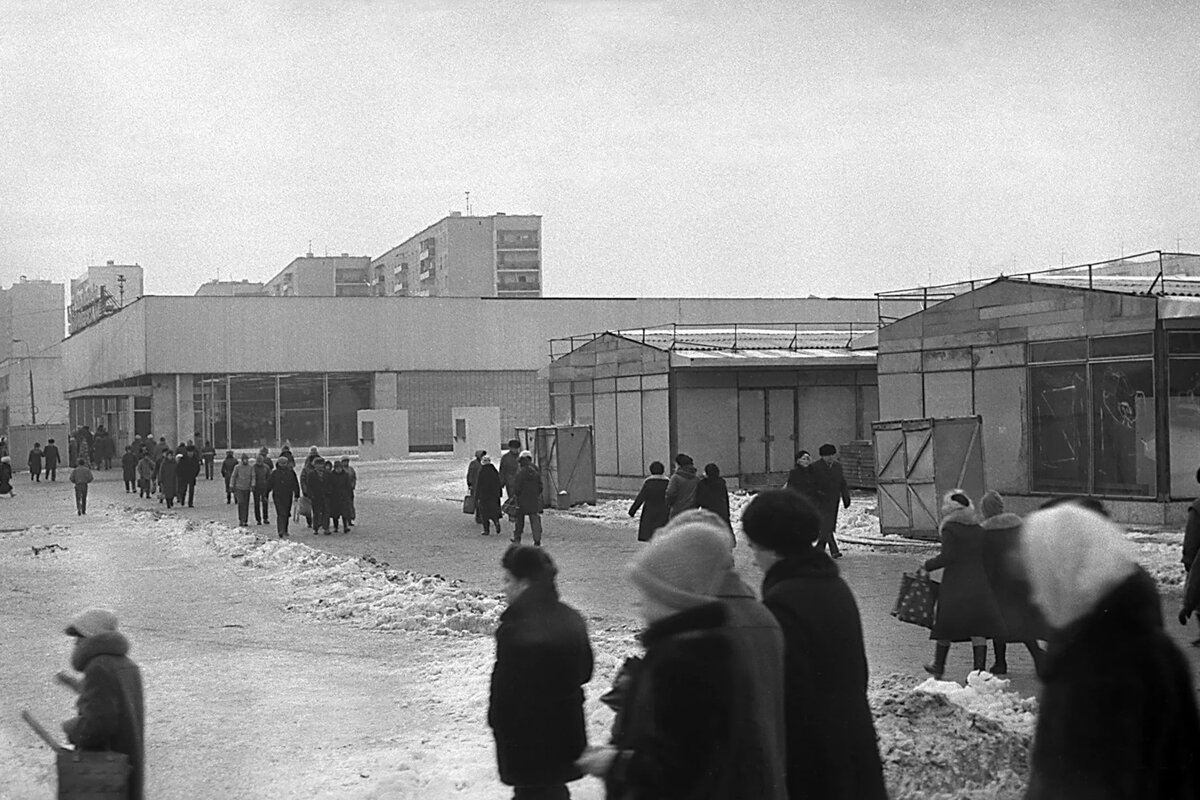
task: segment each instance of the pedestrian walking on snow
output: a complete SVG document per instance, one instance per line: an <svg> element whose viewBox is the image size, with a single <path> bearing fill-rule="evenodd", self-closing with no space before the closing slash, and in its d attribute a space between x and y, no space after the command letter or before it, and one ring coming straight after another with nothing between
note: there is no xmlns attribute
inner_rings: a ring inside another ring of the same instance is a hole
<svg viewBox="0 0 1200 800"><path fill-rule="evenodd" d="M270 489L268 487L268 482L273 470L266 455L260 452L257 456L253 465L254 473L254 487L252 491L252 496L254 508L254 514L257 525L269 524Z"/></svg>
<svg viewBox="0 0 1200 800"><path fill-rule="evenodd" d="M528 451L521 451L519 455L519 468L516 476L513 480L513 496L516 501L516 513L513 542L520 545L524 529L524 520L528 518L535 547L540 547L542 542L541 499L543 488L540 472L532 465L532 454Z"/></svg>
<svg viewBox="0 0 1200 800"><path fill-rule="evenodd" d="M704 469L705 477L698 480L696 491L696 502L697 508L710 511L718 516L730 527L730 518L729 493L725 480L721 476L719 468L715 463L708 463Z"/></svg>
<svg viewBox="0 0 1200 800"><path fill-rule="evenodd" d="M232 503L233 493L233 489L230 482L233 471L238 464L238 460L234 455L233 450L228 450L222 463L221 472L225 484L226 502L228 504Z"/></svg>
<svg viewBox="0 0 1200 800"><path fill-rule="evenodd" d="M161 454L157 474L160 498L164 501L167 508L171 510L178 495L179 481L179 466L183 456L175 456L168 451Z"/></svg>
<svg viewBox="0 0 1200 800"><path fill-rule="evenodd" d="M205 440L204 444L200 451L204 467L205 480L212 480L214 476L214 465L216 452L210 440Z"/></svg>
<svg viewBox="0 0 1200 800"><path fill-rule="evenodd" d="M237 505L238 518L240 527L248 527L249 509L252 492L256 485L256 477L254 467L249 461L248 454L242 453L240 463L234 468L230 478L230 484L233 490Z"/></svg>
<svg viewBox="0 0 1200 800"><path fill-rule="evenodd" d="M74 486L77 510L77 515L85 515L87 506L88 486L94 479L93 474L86 461L81 458L76 466L69 475L69 480Z"/></svg>
<svg viewBox="0 0 1200 800"><path fill-rule="evenodd" d="M39 443L35 443L28 456L27 462L30 474L30 480L40 482L40 479L43 466L43 459L44 455Z"/></svg>
<svg viewBox="0 0 1200 800"><path fill-rule="evenodd" d="M497 534L501 534L501 482L498 470L492 463L490 457L485 454L481 456L480 468L476 477L474 487L476 522L482 525L482 535L489 536L491 523L495 524Z"/></svg>
<svg viewBox="0 0 1200 800"><path fill-rule="evenodd" d="M823 550L827 547L831 556L836 559L842 556L835 537L840 501L845 508L850 508L851 498L841 465L835 458L837 450L833 444L825 443L818 450L820 458L812 467L818 503L817 507L822 516L822 529L818 547Z"/></svg>
<svg viewBox="0 0 1200 800"><path fill-rule="evenodd" d="M193 443L189 441L183 452L183 459L179 467L179 500L181 507L185 504L189 507L194 507L194 496L197 480L201 470L201 458L199 452Z"/></svg>
<svg viewBox="0 0 1200 800"><path fill-rule="evenodd" d="M55 443L55 439L50 438L46 446L43 451L45 475L51 481L56 481L57 467L61 460L60 451Z"/></svg>
<svg viewBox="0 0 1200 800"><path fill-rule="evenodd" d="M312 507L312 519L311 524L315 535L319 533L330 534L328 524L327 487L325 467L325 461L320 455L313 457L309 467L302 471L300 478L302 494L310 499Z"/></svg>
<svg viewBox="0 0 1200 800"><path fill-rule="evenodd" d="M125 491L128 493L136 490L138 457L134 454L132 446L126 446L121 460L123 479L125 486Z"/></svg>
<svg viewBox="0 0 1200 800"><path fill-rule="evenodd" d="M664 475L665 468L661 461L652 461L649 466L649 476L645 479L639 492L630 507L628 513L633 518L641 508L638 532L638 541L650 541L656 531L667 523L669 516L666 495L669 479Z"/></svg>
<svg viewBox="0 0 1200 800"><path fill-rule="evenodd" d="M821 507L820 498L816 483L816 475L810 453L806 450L801 450L796 453L795 464L789 472L784 488L798 492L803 496L819 510Z"/></svg>
<svg viewBox="0 0 1200 800"><path fill-rule="evenodd" d="M14 497L15 493L12 485L13 475L10 455L0 456L0 496Z"/></svg>
<svg viewBox="0 0 1200 800"><path fill-rule="evenodd" d="M1037 640L1049 639L1049 627L1030 597L1028 582L1019 563L1019 550L1022 521L1019 516L1005 511L1003 499L996 491L987 491L981 499L980 506L983 513L983 560L984 570L1003 622L1004 636L993 640L995 660L989 670L994 676L1008 675L1007 643L1022 643L1033 660L1036 671L1044 654Z"/></svg>
<svg viewBox="0 0 1200 800"><path fill-rule="evenodd" d="M144 449L137 466L137 472L139 493L139 497L150 498L152 495L152 491L154 479L155 467L154 463L148 451Z"/></svg>
<svg viewBox="0 0 1200 800"><path fill-rule="evenodd" d="M486 454L486 450L476 450L473 459L468 465L466 475L466 479L468 494L474 494L475 483L481 464L481 458Z"/></svg>
<svg viewBox="0 0 1200 800"><path fill-rule="evenodd" d="M300 497L300 489L298 479L286 456L281 455L275 462L275 468L267 479L266 490L271 494L276 511L277 535L280 539L289 537L289 526L293 501Z"/></svg>
<svg viewBox="0 0 1200 800"><path fill-rule="evenodd" d="M1068 800L1132 798L1159 800L1200 797L1200 726L1190 664L1163 629L1160 595L1152 578L1137 564L1136 554L1124 531L1110 520L1073 502L1030 514L1021 532L1021 557L1035 601L1053 630L1042 666L1042 688L1031 756L1026 800Z"/></svg>
<svg viewBox="0 0 1200 800"><path fill-rule="evenodd" d="M340 460L343 468L348 475L349 485L349 506L348 508L350 524L357 524L355 497L357 482L357 476L356 471L350 461L349 456L343 455Z"/></svg>
<svg viewBox="0 0 1200 800"><path fill-rule="evenodd" d="M510 546L501 559L503 586L508 605L501 615L495 635L496 657L491 677L487 721L494 734L498 769L502 783L513 787L513 800L566 800L570 795L566 784L583 776L576 762L587 746L583 686L592 678L593 656L583 616L560 600L555 581L557 569L549 555L539 549L525 546Z"/></svg>
<svg viewBox="0 0 1200 800"><path fill-rule="evenodd" d="M521 442L515 438L508 441L508 448L501 457L498 469L502 483L505 489L506 499L512 500L515 496L514 481L520 468L519 459L521 451Z"/></svg>
<svg viewBox="0 0 1200 800"><path fill-rule="evenodd" d="M76 716L62 724L68 740L79 751L111 751L128 755L131 768L125 800L142 800L144 796L144 707L143 684L139 668L128 656L130 642L118 629L118 620L112 612L101 609L91 609L79 615L67 626L65 633L75 639L70 661L72 668L83 674L81 679L64 672L59 672L56 679L78 693Z"/></svg>
<svg viewBox="0 0 1200 800"><path fill-rule="evenodd" d="M938 555L924 562L917 571L921 574L943 569L935 619L930 638L936 640L934 659L924 670L940 680L943 676L950 645L954 642L970 641L973 649L973 671L984 671L987 665L987 640L1004 637L1004 626L998 606L989 584L983 561L984 533L974 507L969 498L957 488L943 497L942 520L939 527L941 550Z"/></svg>
<svg viewBox="0 0 1200 800"><path fill-rule="evenodd" d="M326 475L327 480L326 491L331 525L334 532L338 531L340 521L342 532L349 533L351 526L351 515L352 493L349 474L341 461L333 461L331 471Z"/></svg>
<svg viewBox="0 0 1200 800"><path fill-rule="evenodd" d="M696 493L698 481L697 474L693 459L686 454L680 453L675 458L676 469L669 480L665 495L669 517L673 517L682 512L696 507Z"/></svg>

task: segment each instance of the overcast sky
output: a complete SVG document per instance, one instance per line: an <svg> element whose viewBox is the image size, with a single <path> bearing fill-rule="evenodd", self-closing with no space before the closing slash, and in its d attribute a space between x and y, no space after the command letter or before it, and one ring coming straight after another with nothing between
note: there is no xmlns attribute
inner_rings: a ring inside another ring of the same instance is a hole
<svg viewBox="0 0 1200 800"><path fill-rule="evenodd" d="M266 280L307 250L376 256L471 200L474 211L543 214L545 294L562 296L723 296L867 295L880 290L1076 263L1161 248L1200 252L1200 13L1195 2L1006 2L995 0L746 3L190 2L0 2L0 285L27 276L64 280L108 259L145 267L147 294L189 294L210 278Z"/></svg>

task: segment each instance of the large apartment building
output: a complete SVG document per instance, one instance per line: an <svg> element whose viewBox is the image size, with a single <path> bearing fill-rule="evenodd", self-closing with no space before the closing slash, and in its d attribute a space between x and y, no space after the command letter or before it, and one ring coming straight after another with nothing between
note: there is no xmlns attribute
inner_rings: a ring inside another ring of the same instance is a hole
<svg viewBox="0 0 1200 800"><path fill-rule="evenodd" d="M465 216L454 212L371 261L372 295L538 298L542 296L541 247L541 216L496 214L489 216Z"/></svg>
<svg viewBox="0 0 1200 800"><path fill-rule="evenodd" d="M11 426L67 422L67 405L63 393L61 347L64 331L64 284L45 280L28 280L24 277L7 289L0 289L0 428L7 434Z"/></svg>
<svg viewBox="0 0 1200 800"><path fill-rule="evenodd" d="M370 274L370 256L350 256L347 252L337 256L316 256L310 251L303 256L296 258L278 274L267 282L261 292L270 296L325 297L350 297L371 295Z"/></svg>

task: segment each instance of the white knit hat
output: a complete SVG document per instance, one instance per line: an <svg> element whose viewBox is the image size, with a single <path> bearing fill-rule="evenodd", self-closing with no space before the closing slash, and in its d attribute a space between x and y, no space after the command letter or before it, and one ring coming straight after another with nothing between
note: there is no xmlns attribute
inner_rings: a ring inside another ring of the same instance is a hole
<svg viewBox="0 0 1200 800"><path fill-rule="evenodd" d="M679 611L714 601L717 590L732 564L728 530L720 518L708 511L680 515L657 533L628 570L629 580L648 597L668 608Z"/></svg>

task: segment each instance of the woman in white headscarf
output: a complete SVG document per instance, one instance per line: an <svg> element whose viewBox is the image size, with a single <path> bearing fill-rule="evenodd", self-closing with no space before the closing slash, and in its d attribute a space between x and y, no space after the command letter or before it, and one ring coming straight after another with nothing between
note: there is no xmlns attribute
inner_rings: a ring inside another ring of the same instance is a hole
<svg viewBox="0 0 1200 800"><path fill-rule="evenodd" d="M1033 513L1024 523L1020 551L1033 598L1053 630L1042 666L1043 689L1033 751L1027 799L1037 800L1085 798L1179 798L1200 796L1200 726L1188 663L1164 632L1160 599L1154 582L1136 562L1133 549L1120 527L1103 516L1072 502Z"/></svg>

